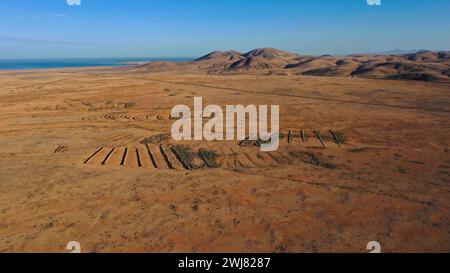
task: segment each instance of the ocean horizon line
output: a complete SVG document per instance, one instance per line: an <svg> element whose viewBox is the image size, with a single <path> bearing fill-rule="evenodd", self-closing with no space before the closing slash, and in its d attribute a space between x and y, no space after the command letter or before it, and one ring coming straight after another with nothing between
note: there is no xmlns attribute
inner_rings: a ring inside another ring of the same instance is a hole
<svg viewBox="0 0 450 273"><path fill-rule="evenodd" d="M31 59L24 58L14 59L16 58L4 59L0 59L0 70L17 70L40 69L63 68L101 67L102 66L110 67L132 65L133 63L138 64L141 62L164 61L180 62L194 60L196 57L109 57L102 57L98 58L94 57L92 58L87 57L83 58L29 58Z"/></svg>

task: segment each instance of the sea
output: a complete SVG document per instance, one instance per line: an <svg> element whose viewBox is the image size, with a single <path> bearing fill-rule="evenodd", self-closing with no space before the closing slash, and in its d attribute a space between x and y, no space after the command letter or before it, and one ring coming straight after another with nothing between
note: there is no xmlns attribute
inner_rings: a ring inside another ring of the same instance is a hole
<svg viewBox="0 0 450 273"><path fill-rule="evenodd" d="M146 62L155 61L165 61L180 62L193 60L195 58L79 58L73 59L0 59L0 70L19 70L38 69L61 68L93 67L100 66L105 66L112 67L116 66L135 65Z"/></svg>

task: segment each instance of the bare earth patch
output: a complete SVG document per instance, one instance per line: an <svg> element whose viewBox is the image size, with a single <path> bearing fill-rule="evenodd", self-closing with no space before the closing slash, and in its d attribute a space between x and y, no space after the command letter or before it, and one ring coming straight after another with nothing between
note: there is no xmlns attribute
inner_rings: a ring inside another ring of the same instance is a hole
<svg viewBox="0 0 450 273"><path fill-rule="evenodd" d="M321 252L365 252L368 241L380 241L384 252L448 252L450 244L450 185L450 144L450 85L443 83L358 79L346 77L311 77L295 75L255 75L184 73L148 73L142 70L96 68L34 71L26 81L21 73L0 73L0 213L0 252L63 252L68 241L80 241L84 252ZM192 105L192 96L202 96L205 104L279 104L283 137L279 151L263 154L257 145L239 145L239 141L191 142L174 142L170 137L171 125L170 110L177 104ZM345 66L344 60L335 65Z"/></svg>

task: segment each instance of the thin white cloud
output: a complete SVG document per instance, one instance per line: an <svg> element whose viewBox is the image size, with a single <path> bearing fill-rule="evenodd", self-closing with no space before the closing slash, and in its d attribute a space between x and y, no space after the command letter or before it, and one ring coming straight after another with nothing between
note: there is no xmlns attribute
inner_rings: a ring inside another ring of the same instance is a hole
<svg viewBox="0 0 450 273"><path fill-rule="evenodd" d="M69 15L68 14L56 13L42 13L38 14L38 16L45 17L69 17Z"/></svg>
<svg viewBox="0 0 450 273"><path fill-rule="evenodd" d="M21 15L25 17L42 18L48 17L61 18L66 18L70 16L68 14L60 13L29 13L31 14Z"/></svg>
<svg viewBox="0 0 450 273"><path fill-rule="evenodd" d="M2 35L0 33L0 44L5 43L26 44L43 44L64 45L88 45L91 43L60 40L43 39L39 38L25 37L18 37L14 36Z"/></svg>
<svg viewBox="0 0 450 273"><path fill-rule="evenodd" d="M21 18L67 18L71 17L67 14L59 13L27 13L29 14L24 14L14 15L14 17Z"/></svg>
<svg viewBox="0 0 450 273"><path fill-rule="evenodd" d="M15 11L14 14L8 14L10 15L17 18L28 18L26 17L33 18L43 18L47 17L47 18L51 17L58 18L66 18L70 15L63 13L41 12L39 13L26 13L22 12L17 9L9 7L4 6L0 6L0 11L10 12Z"/></svg>

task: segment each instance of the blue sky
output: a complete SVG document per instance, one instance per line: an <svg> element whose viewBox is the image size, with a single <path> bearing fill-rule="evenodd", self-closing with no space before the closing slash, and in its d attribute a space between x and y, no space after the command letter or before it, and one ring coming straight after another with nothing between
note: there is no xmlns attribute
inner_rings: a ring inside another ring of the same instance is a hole
<svg viewBox="0 0 450 273"><path fill-rule="evenodd" d="M65 0L0 0L0 58L128 57L189 57L199 56L211 51L232 49L244 51L260 47L273 47L305 54L339 54L388 51L394 49L429 49L450 50L450 0L382 0L382 6L369 6L365 0L128 0L81 0L81 6L69 6Z"/></svg>

